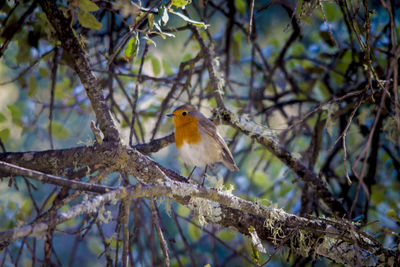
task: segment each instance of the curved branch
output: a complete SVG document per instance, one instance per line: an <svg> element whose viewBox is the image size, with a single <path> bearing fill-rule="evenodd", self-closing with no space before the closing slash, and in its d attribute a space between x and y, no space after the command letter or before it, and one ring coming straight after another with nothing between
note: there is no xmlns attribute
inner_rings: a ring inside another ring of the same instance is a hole
<svg viewBox="0 0 400 267"><path fill-rule="evenodd" d="M268 136L268 129L258 125L253 122L237 116L225 109L214 112L214 116L217 118L217 122L221 121L230 125L253 139L265 147L285 164L313 189L313 190L329 207L333 212L341 217L346 214L346 211L341 203L333 196L324 183L313 171L309 169L298 160L294 158L292 154L283 147L277 142L276 142L272 136Z"/></svg>

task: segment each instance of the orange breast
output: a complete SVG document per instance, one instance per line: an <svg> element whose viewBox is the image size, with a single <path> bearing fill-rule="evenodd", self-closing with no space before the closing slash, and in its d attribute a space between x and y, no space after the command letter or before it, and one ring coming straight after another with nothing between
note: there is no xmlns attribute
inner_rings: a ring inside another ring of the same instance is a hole
<svg viewBox="0 0 400 267"><path fill-rule="evenodd" d="M176 145L178 148L182 146L185 142L191 144L196 144L200 143L201 139L201 133L200 133L198 125L197 120L185 124L175 128L175 141Z"/></svg>

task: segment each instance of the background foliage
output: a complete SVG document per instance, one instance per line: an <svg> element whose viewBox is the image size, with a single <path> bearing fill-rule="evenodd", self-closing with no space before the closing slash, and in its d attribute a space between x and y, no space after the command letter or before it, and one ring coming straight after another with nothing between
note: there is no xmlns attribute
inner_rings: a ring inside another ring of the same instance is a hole
<svg viewBox="0 0 400 267"><path fill-rule="evenodd" d="M222 94L223 104L235 113L257 123L259 130L276 140L327 184L328 189L340 201L347 212L345 217L374 237L386 248L396 248L399 242L400 164L400 128L398 87L399 27L399 3L395 1L205 1L106 1L72 0L56 2L91 61L90 65L115 120L122 140L131 146L147 143L170 134L173 130L172 124L165 115L173 107L185 103L193 104L210 117L220 104L215 96L216 88ZM86 91L79 78L70 54L65 50L38 1L0 1L1 44L0 53L0 143L2 152L65 149L95 143L89 121L96 120ZM258 253L249 237L215 224L200 225L199 217L183 205L160 198L153 210L151 200L139 198L132 201L130 222L130 262L139 266L162 265L164 259L153 222L158 220L171 253L171 265L178 266L210 264L214 266L262 264L268 260L275 265L329 264L330 260L299 256L273 243L264 243L268 253ZM234 195L303 216L332 216L332 211L320 202L316 192L273 153L247 135L230 126L219 126L241 171L233 173L217 164L209 174L206 185L211 188L223 182L226 189L234 185ZM122 203L109 203L99 212L78 217L56 227L51 240L50 262L55 265L68 265L96 266L100 264L116 264L122 252L121 221ZM19 177L13 178L3 175L0 185L0 231L35 222L44 212L54 206L64 188ZM26 237L2 247L0 265L45 265L46 238ZM192 170L179 162L174 144L150 155L162 165L186 176ZM136 179L117 172L110 172L103 176L101 183L114 186L136 183ZM104 170L101 166L91 166L75 177L87 182ZM87 194L76 195L59 208L59 213L87 199ZM212 78L202 45L212 53L212 61L217 70ZM66 169L47 172L66 177ZM194 179L199 181L202 171L197 171ZM54 158L55 167L64 158Z"/></svg>

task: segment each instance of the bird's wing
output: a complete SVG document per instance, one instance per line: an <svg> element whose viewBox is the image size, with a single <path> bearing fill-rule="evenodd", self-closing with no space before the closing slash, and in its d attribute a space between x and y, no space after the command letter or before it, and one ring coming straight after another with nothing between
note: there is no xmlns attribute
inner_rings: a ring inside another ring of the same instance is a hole
<svg viewBox="0 0 400 267"><path fill-rule="evenodd" d="M236 164L230 151L222 137L220 136L214 123L207 118L201 114L202 118L198 120L199 125L204 131L206 133L211 136L215 140L216 140L222 149L222 161L227 168L233 171L235 170L239 170L239 169Z"/></svg>

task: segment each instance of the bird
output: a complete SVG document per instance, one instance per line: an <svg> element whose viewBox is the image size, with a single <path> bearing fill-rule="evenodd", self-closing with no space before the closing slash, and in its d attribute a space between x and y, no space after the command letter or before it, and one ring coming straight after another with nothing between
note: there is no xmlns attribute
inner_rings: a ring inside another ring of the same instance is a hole
<svg viewBox="0 0 400 267"><path fill-rule="evenodd" d="M184 163L195 166L188 178L189 180L196 167L205 167L202 184L200 185L204 186L205 177L208 165L213 163L220 162L224 164L229 170L234 171L239 170L229 149L224 140L218 132L214 123L206 117L193 106L189 104L184 104L174 109L174 111L166 116L172 117L175 128L175 142L179 156Z"/></svg>

